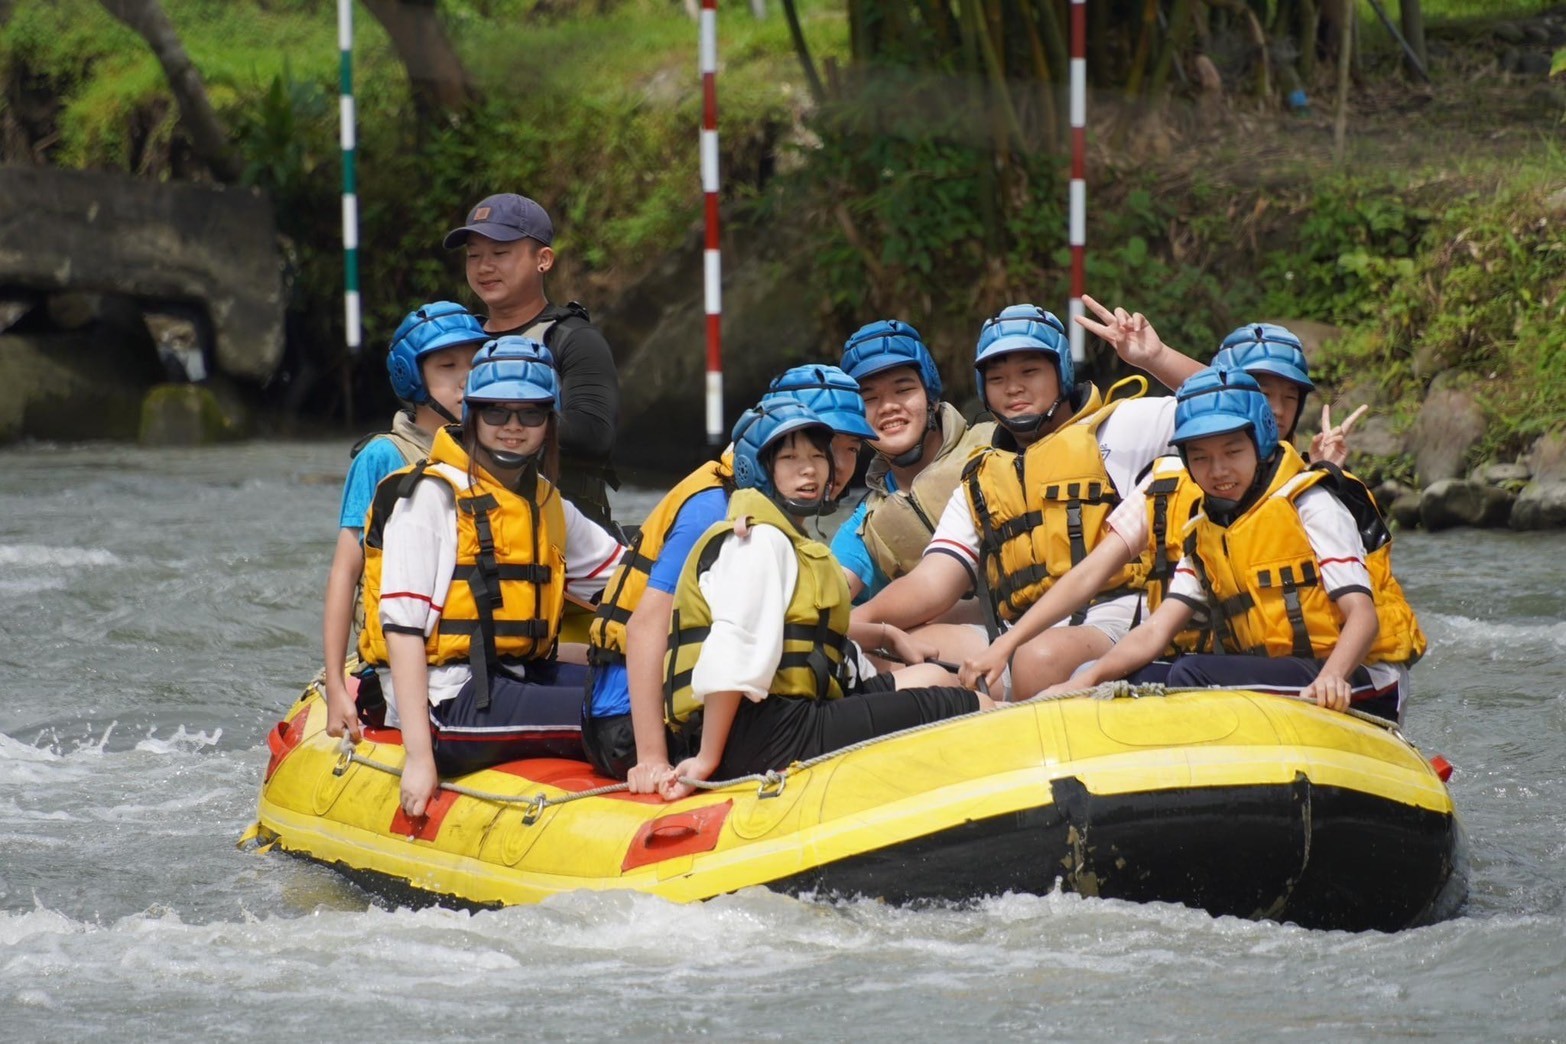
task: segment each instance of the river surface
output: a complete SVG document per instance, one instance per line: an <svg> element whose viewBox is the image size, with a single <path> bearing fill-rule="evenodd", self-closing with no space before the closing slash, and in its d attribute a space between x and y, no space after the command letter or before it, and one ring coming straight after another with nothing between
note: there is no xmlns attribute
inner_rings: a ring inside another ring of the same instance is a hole
<svg viewBox="0 0 1566 1044"><path fill-rule="evenodd" d="M252 819L269 730L318 666L319 608L347 450L342 442L273 442L197 451L151 451L119 446L22 446L0 452L0 1042L118 1035L132 1039L654 1039L1191 1038L1250 1040L1260 1036L1561 1039L1566 1024L1566 535L1460 532L1402 537L1397 569L1434 645L1416 675L1406 733L1457 766L1451 787L1470 834L1473 888L1465 914L1440 925L1390 935L1332 933L1064 894L998 896L967 907L895 908L871 901L806 901L755 890L688 907L632 894L567 895L536 907L477 913L384 908L333 871L285 856L240 853L233 842ZM619 514L639 519L656 495L630 490Z"/></svg>

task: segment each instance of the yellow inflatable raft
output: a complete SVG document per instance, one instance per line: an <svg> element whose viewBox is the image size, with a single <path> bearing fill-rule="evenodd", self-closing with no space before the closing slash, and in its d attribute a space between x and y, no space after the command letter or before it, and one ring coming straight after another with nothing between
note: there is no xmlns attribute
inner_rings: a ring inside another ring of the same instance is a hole
<svg viewBox="0 0 1566 1044"><path fill-rule="evenodd" d="M529 903L573 889L633 889L680 901L700 900L757 884L785 891L879 896L896 901L971 898L1010 891L1045 892L1056 885L1092 896L1182 902L1217 913L1292 921L1311 927L1390 930L1451 916L1466 896L1466 858L1451 795L1434 769L1395 729L1291 700L1250 692L1211 690L1028 702L886 737L765 778L741 781L673 803L615 791L584 762L550 759L516 762L449 782L427 817L411 823L399 808L400 741L393 730L371 730L353 750L324 734L325 700L312 685L273 732L257 818L244 841L337 865L371 885L483 905Z"/></svg>

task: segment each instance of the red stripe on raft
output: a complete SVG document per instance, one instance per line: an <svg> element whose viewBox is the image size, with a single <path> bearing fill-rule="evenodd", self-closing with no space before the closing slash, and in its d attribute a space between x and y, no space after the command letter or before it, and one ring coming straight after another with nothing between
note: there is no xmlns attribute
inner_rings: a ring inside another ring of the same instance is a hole
<svg viewBox="0 0 1566 1044"><path fill-rule="evenodd" d="M1331 564L1351 564L1355 563L1363 565L1365 559L1361 556L1349 556L1347 557L1338 557L1321 559L1319 565L1324 566Z"/></svg>

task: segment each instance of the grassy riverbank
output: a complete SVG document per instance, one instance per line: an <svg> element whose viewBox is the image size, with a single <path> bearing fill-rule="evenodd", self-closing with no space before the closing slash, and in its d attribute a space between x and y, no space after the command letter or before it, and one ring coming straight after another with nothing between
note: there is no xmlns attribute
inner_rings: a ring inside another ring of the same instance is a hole
<svg viewBox="0 0 1566 1044"><path fill-rule="evenodd" d="M1177 97L1155 110L1126 109L1112 96L1093 99L1088 278L1092 293L1148 312L1169 340L1201 353L1231 326L1262 316L1319 320L1346 331L1322 359L1325 372L1407 425L1432 379L1475 386L1491 424L1482 453L1510 455L1540 431L1566 426L1566 224L1565 89L1541 77L1503 74L1506 41L1492 23L1538 12L1539 4L1446 0L1427 3L1436 85L1404 83L1384 33L1366 13L1366 54L1351 102L1346 162L1334 163L1330 79L1307 84L1312 110L1296 117L1258 108L1234 76L1222 97ZM561 231L558 293L609 303L690 236L698 221L696 29L680 6L659 0L583 4L518 0L447 0L445 21L481 100L468 116L429 126L412 116L405 77L384 33L361 7L356 21L367 340L378 341L412 301L452 295L461 276L432 246L466 204L497 185L517 186L551 203ZM1064 174L1059 156L1025 156L1005 198L992 198L994 155L950 125L919 136L920 117L895 84L865 91L826 120L812 109L781 14L758 21L740 6L724 8L720 31L723 164L732 236L791 235L813 256L812 285L801 291L844 332L879 313L899 314L921 324L952 376L965 373L975 318L1011 299L1064 304ZM331 5L312 0L163 0L247 164L247 178L271 190L291 249L294 302L308 351L329 355L338 339L336 44ZM160 70L144 44L91 0L18 0L0 38L9 145L57 165L121 169L156 178L200 173L181 143ZM843 62L848 38L841 4L809 0L800 8L816 63Z"/></svg>

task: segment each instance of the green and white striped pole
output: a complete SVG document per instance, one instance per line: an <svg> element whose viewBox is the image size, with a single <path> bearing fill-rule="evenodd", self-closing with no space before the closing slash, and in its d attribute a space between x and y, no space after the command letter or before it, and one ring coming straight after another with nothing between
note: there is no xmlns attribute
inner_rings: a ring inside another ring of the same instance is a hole
<svg viewBox="0 0 1566 1044"><path fill-rule="evenodd" d="M342 226L345 272L345 328L347 349L350 355L358 354L362 339L358 247L358 220L356 178L356 120L352 70L353 23L352 0L338 0L338 31L340 55L340 146L342 157Z"/></svg>

